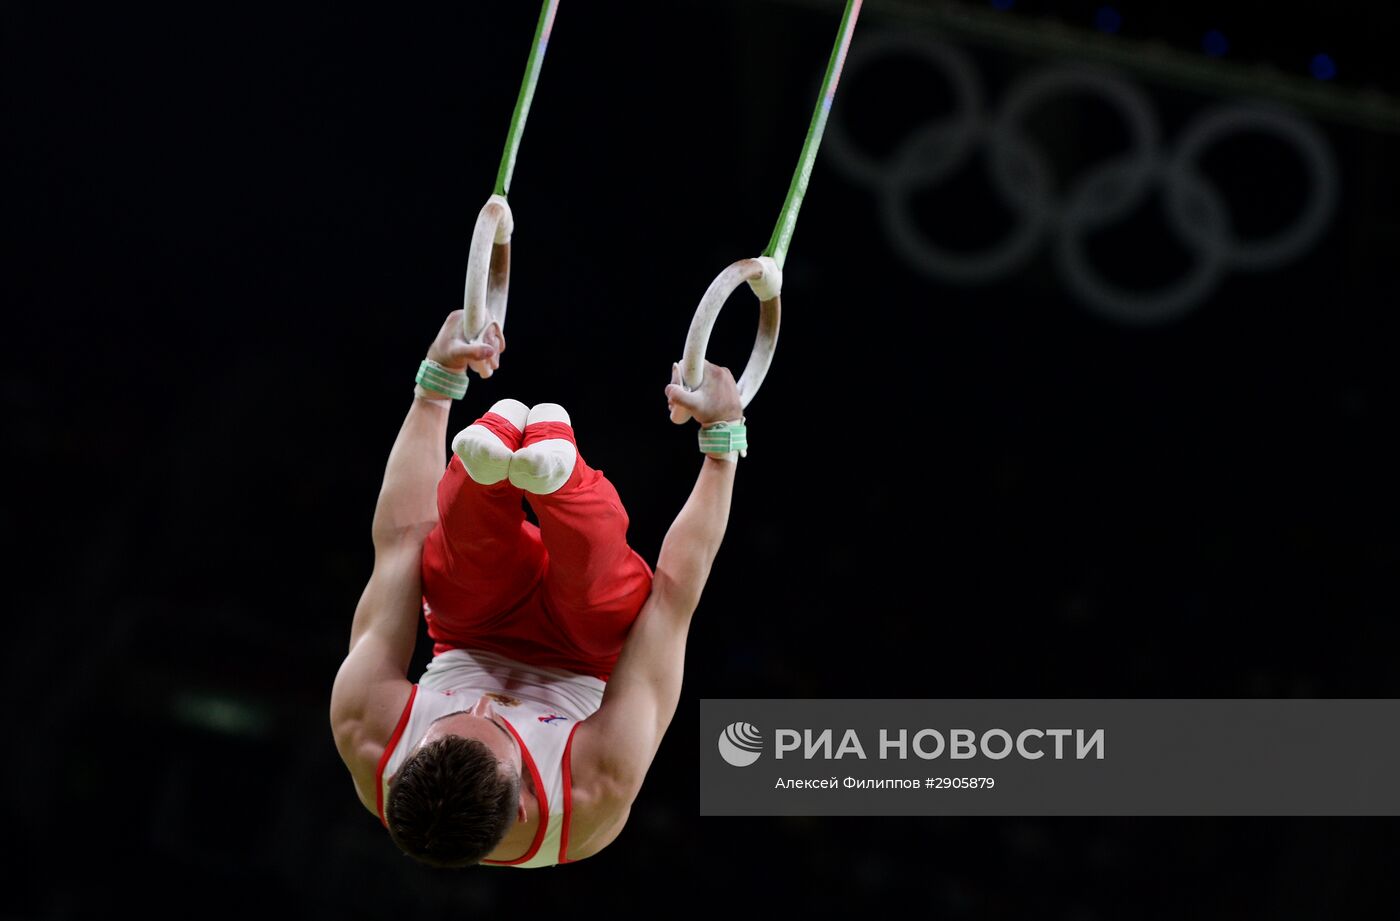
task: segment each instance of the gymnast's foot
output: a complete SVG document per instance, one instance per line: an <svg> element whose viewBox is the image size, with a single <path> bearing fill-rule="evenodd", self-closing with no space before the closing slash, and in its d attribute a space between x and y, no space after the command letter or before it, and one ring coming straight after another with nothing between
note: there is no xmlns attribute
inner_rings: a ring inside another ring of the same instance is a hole
<svg viewBox="0 0 1400 921"><path fill-rule="evenodd" d="M505 399L494 404L486 415L461 431L453 440L452 447L471 478L480 485L494 485L508 477L514 449L520 444L521 433L526 427L530 410L521 401ZM498 419L489 418L493 413ZM510 426L502 425L502 420Z"/></svg>
<svg viewBox="0 0 1400 921"><path fill-rule="evenodd" d="M525 491L538 495L550 494L561 488L570 478L578 458L569 415L563 407L554 403L542 403L530 408L524 431L523 445L510 459L508 476L512 484Z"/></svg>

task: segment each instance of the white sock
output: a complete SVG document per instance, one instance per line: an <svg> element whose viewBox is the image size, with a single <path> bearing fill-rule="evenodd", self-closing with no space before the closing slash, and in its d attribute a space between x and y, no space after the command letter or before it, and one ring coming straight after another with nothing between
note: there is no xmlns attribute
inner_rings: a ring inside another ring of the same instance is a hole
<svg viewBox="0 0 1400 921"><path fill-rule="evenodd" d="M532 494L543 495L555 492L567 482L577 462L577 450L572 442L561 438L550 438L522 447L510 460L509 477L513 485ZM530 408L526 426L538 422L560 422L571 426L571 420L566 410L558 404L544 403Z"/></svg>
<svg viewBox="0 0 1400 921"><path fill-rule="evenodd" d="M457 434L452 443L452 449L462 461L464 467L473 480L482 485L493 485L507 478L513 453L494 432L484 426L474 423ZM523 432L529 411L525 404L513 399L504 399L493 405L489 411L505 418Z"/></svg>

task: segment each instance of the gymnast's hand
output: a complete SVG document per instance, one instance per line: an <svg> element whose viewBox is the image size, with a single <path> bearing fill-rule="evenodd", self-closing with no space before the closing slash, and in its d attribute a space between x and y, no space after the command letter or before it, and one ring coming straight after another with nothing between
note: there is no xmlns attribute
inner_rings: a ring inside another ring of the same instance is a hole
<svg viewBox="0 0 1400 921"><path fill-rule="evenodd" d="M450 313L429 349L426 357L452 370L460 372L469 367L483 379L488 378L499 366L499 357L505 348L505 341L499 325L493 321L482 335L482 342L471 344L461 337L464 310L459 309Z"/></svg>
<svg viewBox="0 0 1400 921"><path fill-rule="evenodd" d="M683 386L679 364L673 363L671 384L664 388L673 421L682 423L692 416L702 424L721 421L739 421L743 416L743 405L737 384L729 369L706 361L703 382L697 390L689 391ZM678 417L677 408L681 410Z"/></svg>

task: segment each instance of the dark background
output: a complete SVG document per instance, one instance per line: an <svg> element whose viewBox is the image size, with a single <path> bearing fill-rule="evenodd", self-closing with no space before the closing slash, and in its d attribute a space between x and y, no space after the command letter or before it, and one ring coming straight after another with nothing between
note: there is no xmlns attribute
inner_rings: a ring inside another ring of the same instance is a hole
<svg viewBox="0 0 1400 921"><path fill-rule="evenodd" d="M154 917L447 915L467 912L848 909L899 896L938 917L1338 917L1395 897L1396 827L1392 819L703 819L697 817L697 701L704 697L1397 697L1396 371L1397 131L1308 111L1336 156L1342 197L1326 234L1296 261L1266 273L1231 272L1210 298L1174 322L1139 327L1106 319L1077 303L1044 251L1023 269L975 289L928 278L894 255L872 193L819 159L787 265L782 340L769 380L747 411L753 448L740 467L727 537L691 632L682 702L626 831L597 858L555 871L434 873L401 856L357 799L328 732L328 696L372 557L368 530L384 462L410 398L413 372L446 313L459 305L470 228L492 184L538 6L470 3L448 8L321 8L3 6L4 448L10 483L0 510L7 570L4 822L12 849L0 913L13 918L97 917L128 907ZM503 396L568 406L585 455L617 484L632 516L631 543L651 561L700 468L692 429L668 424L662 391L701 292L721 267L763 249L790 177L838 19L835 3L566 3L557 21L509 196L517 222L507 350L498 377L473 384L452 430ZM1396 89L1394 11L1346 0L1310 12L1263 4L1125 3L1117 43L1196 54L1208 27L1230 35L1228 61L1272 65L1274 78L1306 80L1313 53L1334 55L1333 97ZM936 74L871 68L841 85L836 114L878 154L948 104ZM1255 139L1224 143L1209 168L1234 207L1281 226L1301 199L1302 170L1279 142ZM1190 263L1153 204L1093 244L1123 283L1161 284ZM987 190L983 159L920 205L931 236L984 246L1015 222ZM1054 157L1062 183L1116 147L1112 115L1069 97L1038 115L1030 130ZM1031 48L964 37L992 104L1017 76L1055 62ZM1021 3L1001 14L982 4L930 4L1093 37L1097 3ZM1158 107L1164 143L1206 106L1242 94L1167 83L1127 69ZM757 313L741 291L721 321L709 357L739 369ZM856 36L930 28L908 8L869 1Z"/></svg>

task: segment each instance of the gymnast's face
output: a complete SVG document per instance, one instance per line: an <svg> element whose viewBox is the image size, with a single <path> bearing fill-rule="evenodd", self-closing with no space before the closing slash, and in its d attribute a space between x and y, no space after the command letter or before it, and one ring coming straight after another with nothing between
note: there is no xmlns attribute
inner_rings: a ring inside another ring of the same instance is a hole
<svg viewBox="0 0 1400 921"><path fill-rule="evenodd" d="M467 710L453 713L435 720L417 746L419 748L447 735L453 735L481 742L495 754L502 769L517 777L521 775L521 757L520 748L514 736L494 708L492 700L486 696L482 696Z"/></svg>

